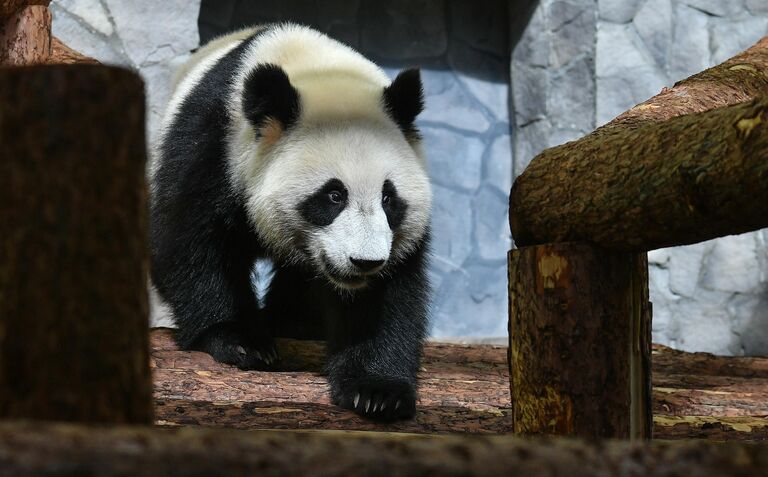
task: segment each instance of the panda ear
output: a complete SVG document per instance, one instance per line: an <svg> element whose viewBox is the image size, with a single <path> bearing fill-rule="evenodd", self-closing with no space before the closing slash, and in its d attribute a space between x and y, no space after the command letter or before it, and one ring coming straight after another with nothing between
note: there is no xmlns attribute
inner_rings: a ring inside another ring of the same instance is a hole
<svg viewBox="0 0 768 477"><path fill-rule="evenodd" d="M300 112L300 104L298 91L292 85L286 73L280 66L272 64L262 64L251 70L245 78L244 85L242 106L244 115L253 126L258 129L269 119L274 119L280 122L284 129L291 127L297 120Z"/></svg>
<svg viewBox="0 0 768 477"><path fill-rule="evenodd" d="M414 68L405 70L399 73L389 86L384 89L383 98L386 110L403 132L407 134L416 132L414 122L419 113L421 113L424 107L424 102L423 91L419 69Z"/></svg>

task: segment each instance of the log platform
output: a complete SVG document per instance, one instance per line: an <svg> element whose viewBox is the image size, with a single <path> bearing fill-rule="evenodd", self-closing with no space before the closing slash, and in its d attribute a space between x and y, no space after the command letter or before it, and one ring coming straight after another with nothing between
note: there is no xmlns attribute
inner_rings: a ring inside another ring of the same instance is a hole
<svg viewBox="0 0 768 477"><path fill-rule="evenodd" d="M391 424L373 423L330 404L322 371L323 343L309 341L277 340L284 360L280 372L243 371L216 362L204 353L177 351L168 329L158 329L151 332L151 365L153 373L156 424L163 426L198 426L249 429L306 429L363 430L439 434L461 433L484 434L507 434L512 432L511 408L506 346L464 345L432 343L426 346L421 375L420 400L415 420ZM686 353L658 345L653 345L653 389L654 439L702 438L716 440L768 440L768 358L719 357L703 353Z"/></svg>

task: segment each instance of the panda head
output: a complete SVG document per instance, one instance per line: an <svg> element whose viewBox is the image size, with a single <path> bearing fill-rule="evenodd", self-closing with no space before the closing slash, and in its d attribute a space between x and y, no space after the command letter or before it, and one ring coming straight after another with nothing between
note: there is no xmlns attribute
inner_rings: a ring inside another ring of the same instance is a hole
<svg viewBox="0 0 768 477"><path fill-rule="evenodd" d="M319 78L290 78L279 66L263 65L253 70L245 79L242 96L242 110L248 126L242 129L234 142L240 145L235 155L245 185L248 214L261 238L277 256L290 263L305 265L340 289L349 290L363 287L374 277L384 274L416 249L424 239L428 227L431 205L431 193L423 155L414 121L423 108L423 94L418 70L406 70L388 85L382 86L345 72L337 75L328 73Z"/></svg>

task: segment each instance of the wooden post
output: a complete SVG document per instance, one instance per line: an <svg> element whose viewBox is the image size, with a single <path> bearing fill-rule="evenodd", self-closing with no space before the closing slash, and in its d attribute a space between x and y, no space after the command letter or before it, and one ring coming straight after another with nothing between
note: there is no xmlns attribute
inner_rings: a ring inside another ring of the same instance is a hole
<svg viewBox="0 0 768 477"><path fill-rule="evenodd" d="M48 1L27 2L1 1L0 6L0 65L20 65L42 63L47 61L51 53L51 26L52 16L47 6Z"/></svg>
<svg viewBox="0 0 768 477"><path fill-rule="evenodd" d="M118 68L98 66L36 66L0 69L0 416L94 422L152 423L151 380L148 359L148 311L146 281L148 267L145 168L144 108L143 83L136 74Z"/></svg>
<svg viewBox="0 0 768 477"><path fill-rule="evenodd" d="M565 243L528 247L511 251L509 255L509 294L510 378L514 432L522 434L552 434L598 438L649 438L651 431L650 378L650 310L648 300L647 264L645 254L609 251L586 243Z"/></svg>

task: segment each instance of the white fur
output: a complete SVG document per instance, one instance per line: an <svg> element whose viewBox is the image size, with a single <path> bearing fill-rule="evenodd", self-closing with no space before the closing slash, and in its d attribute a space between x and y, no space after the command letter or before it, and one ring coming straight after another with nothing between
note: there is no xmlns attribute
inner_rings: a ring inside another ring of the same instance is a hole
<svg viewBox="0 0 768 477"><path fill-rule="evenodd" d="M256 227L272 249L290 260L301 261L294 243L290 243L291 231L306 228L296 209L297 204L331 178L339 178L349 189L349 205L333 224L310 235L312 252L323 253L340 270L349 270L349 257L377 259L402 258L422 240L430 216L431 192L426 173L425 159L419 143L407 141L383 108L382 91L391 82L382 70L354 50L309 28L289 24L277 27L259 37L246 51L244 64L235 81L229 109L234 127L229 142L232 179L238 190L245 190L248 212ZM275 63L285 70L301 98L301 115L297 125L268 151L258 148L255 132L242 113L242 94L244 79L252 67L261 63ZM397 237L393 237L380 204L382 184L387 179L391 180L409 207Z"/></svg>

